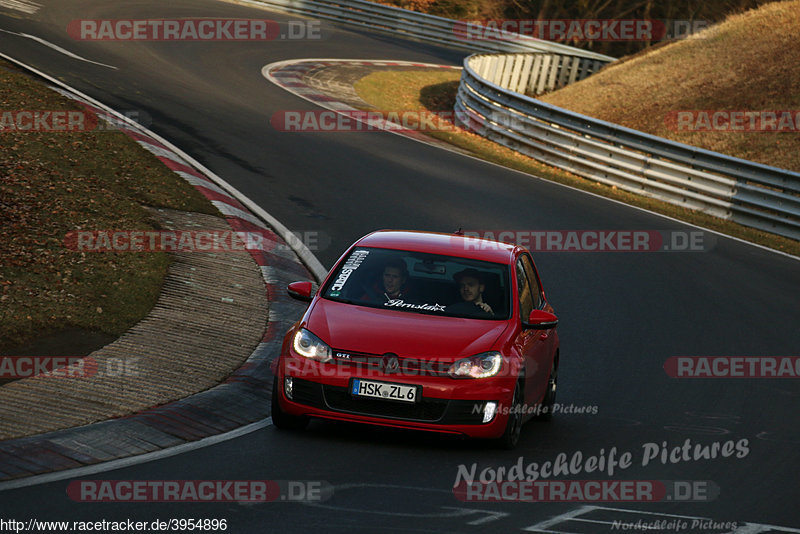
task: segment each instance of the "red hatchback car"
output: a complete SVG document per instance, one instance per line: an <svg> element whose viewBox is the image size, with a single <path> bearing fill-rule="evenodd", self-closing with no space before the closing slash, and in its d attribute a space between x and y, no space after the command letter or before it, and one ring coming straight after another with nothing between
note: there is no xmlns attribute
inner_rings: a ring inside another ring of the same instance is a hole
<svg viewBox="0 0 800 534"><path fill-rule="evenodd" d="M280 429L303 429L310 417L357 422L494 439L507 449L517 445L522 424L530 418L550 419L555 398L559 357L557 319L545 295L530 252L517 246L460 235L402 231L378 231L361 238L344 253L313 298L311 282L294 282L288 288L291 296L311 303L302 319L287 332L276 367L272 401L272 423Z"/></svg>

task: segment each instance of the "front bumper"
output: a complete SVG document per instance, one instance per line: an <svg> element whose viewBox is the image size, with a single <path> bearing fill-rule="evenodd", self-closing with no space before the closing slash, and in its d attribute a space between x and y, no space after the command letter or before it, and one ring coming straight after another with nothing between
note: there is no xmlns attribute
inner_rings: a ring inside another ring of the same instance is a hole
<svg viewBox="0 0 800 534"><path fill-rule="evenodd" d="M282 356L278 368L278 391L281 407L287 414L365 423L386 426L464 435L479 438L498 438L505 430L508 415L498 412L490 422L482 423L486 402L495 402L508 407L513 394L514 380L503 377L480 379L455 379L445 376L429 376L377 373L373 370L335 363L321 363L290 354ZM420 386L422 395L413 403L353 396L349 390L353 378ZM285 377L292 377L292 395L289 399L284 390Z"/></svg>

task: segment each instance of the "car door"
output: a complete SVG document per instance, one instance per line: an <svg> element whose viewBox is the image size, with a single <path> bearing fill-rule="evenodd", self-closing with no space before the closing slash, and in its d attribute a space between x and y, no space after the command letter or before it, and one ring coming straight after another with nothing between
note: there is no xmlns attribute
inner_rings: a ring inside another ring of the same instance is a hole
<svg viewBox="0 0 800 534"><path fill-rule="evenodd" d="M518 331L517 345L525 361L525 403L530 407L541 399L544 394L551 365L550 350L550 332L542 330L523 328L532 310L541 308L544 302L531 258L525 254L521 254L517 261L515 270L517 281L520 329Z"/></svg>

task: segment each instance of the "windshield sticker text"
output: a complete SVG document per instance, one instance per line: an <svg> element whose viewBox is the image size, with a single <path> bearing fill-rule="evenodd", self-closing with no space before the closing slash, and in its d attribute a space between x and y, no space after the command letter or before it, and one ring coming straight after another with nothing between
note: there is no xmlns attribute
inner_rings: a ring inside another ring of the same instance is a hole
<svg viewBox="0 0 800 534"><path fill-rule="evenodd" d="M331 288L334 291L340 291L344 286L349 277L360 265L369 253L367 250L356 250L346 261L342 270Z"/></svg>
<svg viewBox="0 0 800 534"><path fill-rule="evenodd" d="M435 311L445 311L445 306L438 304L417 304L407 303L401 299L392 299L385 303L384 302L384 306L393 307L397 307L420 310Z"/></svg>

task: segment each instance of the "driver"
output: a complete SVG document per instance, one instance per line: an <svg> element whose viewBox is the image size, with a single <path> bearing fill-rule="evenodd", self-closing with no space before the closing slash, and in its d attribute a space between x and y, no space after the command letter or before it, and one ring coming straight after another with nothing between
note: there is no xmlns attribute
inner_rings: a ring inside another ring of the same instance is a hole
<svg viewBox="0 0 800 534"><path fill-rule="evenodd" d="M493 316L493 311L489 304L483 300L483 293L485 290L485 285L483 275L475 269L469 268L456 273L453 277L457 284L462 301L451 305L446 308L446 312L481 317L489 317Z"/></svg>

